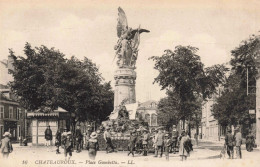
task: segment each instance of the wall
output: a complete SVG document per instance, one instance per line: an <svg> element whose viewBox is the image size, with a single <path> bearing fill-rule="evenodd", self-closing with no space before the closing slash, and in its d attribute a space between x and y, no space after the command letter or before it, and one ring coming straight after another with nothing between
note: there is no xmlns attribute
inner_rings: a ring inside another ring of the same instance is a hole
<svg viewBox="0 0 260 167"><path fill-rule="evenodd" d="M45 131L48 125L49 125L52 132L53 138L53 142L54 144L55 135L57 131L58 127L58 120L56 119L32 119L31 123L32 137L32 144L35 145L44 145L45 141Z"/></svg>

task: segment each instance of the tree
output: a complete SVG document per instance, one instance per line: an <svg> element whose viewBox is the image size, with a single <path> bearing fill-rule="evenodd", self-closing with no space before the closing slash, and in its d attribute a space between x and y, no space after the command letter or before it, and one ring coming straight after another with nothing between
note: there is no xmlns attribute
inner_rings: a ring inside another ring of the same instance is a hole
<svg viewBox="0 0 260 167"><path fill-rule="evenodd" d="M237 47L231 51L232 58L231 59L232 70L233 70L235 74L240 75L242 79L241 82L240 81L242 87L245 87L246 86L247 70L248 68L248 74L250 75L249 80L249 84L255 84L255 79L257 72L257 66L256 68L257 62L257 58L260 54L260 35L256 36L257 35L252 35L248 38L250 39L243 40L238 47Z"/></svg>
<svg viewBox="0 0 260 167"><path fill-rule="evenodd" d="M57 100L55 97L55 88L57 87L56 83L59 82L59 77L57 72L60 67L65 63L64 55L58 51L55 51L53 48L49 49L43 45L42 47L33 49L29 43L26 43L24 51L26 58L22 57L18 57L18 60L11 49L10 54L14 59L14 69L13 73L14 80L11 84L12 91L20 97L20 102L22 106L26 109L31 110L36 110L44 106L51 107L49 108L54 109L57 105Z"/></svg>
<svg viewBox="0 0 260 167"><path fill-rule="evenodd" d="M251 35L247 40L242 41L238 47L231 51L232 58L231 59L232 71L226 82L223 86L224 86L224 91L218 99L217 97L217 102L213 106L212 112L214 116L219 122L221 125L226 126L237 125L242 124L247 127L250 127L251 124L255 122L254 116L250 115L249 112L250 109L255 109L255 95L253 90L247 88L247 76L248 78L248 84L249 88L256 86L257 64L256 60L259 55L260 47L260 36ZM247 89L250 91L248 95Z"/></svg>
<svg viewBox="0 0 260 167"><path fill-rule="evenodd" d="M165 124L167 129L169 129L173 125L177 125L178 121L180 118L179 114L176 107L177 106L176 102L173 98L168 96L169 97L161 98L158 104L158 111L157 116L158 114L157 120L158 118L158 124Z"/></svg>
<svg viewBox="0 0 260 167"><path fill-rule="evenodd" d="M76 59L78 58L72 57L69 59L65 59L63 54L53 48L49 49L47 47L43 46L33 49L29 43L26 43L24 51L26 57L16 57L11 50L9 54L15 57L14 64L15 69L13 73L14 80L11 84L12 89L20 98L20 102L25 109L32 111L39 109L44 112L47 106L51 111L59 106L70 112L72 125L75 126L76 121L89 121L94 120L101 121L105 119L113 109L113 92L110 83L104 82L100 74L96 65L89 59L85 57L83 61Z"/></svg>
<svg viewBox="0 0 260 167"><path fill-rule="evenodd" d="M184 120L190 120L193 118L195 111L199 110L202 106L196 101L200 98L204 100L216 91L217 86L223 83L227 69L224 65L217 65L204 69L204 66L200 59L200 56L197 55L198 48L190 46L177 46L174 51L169 50L165 50L165 55L164 53L161 57L157 56L150 57L155 63L155 69L159 71L159 75L155 78L154 82L159 83L162 87L162 89L166 89L168 98L172 99L176 99L175 107L170 107L168 106L170 111L166 112L176 116L177 111L178 118ZM166 106L161 106L161 108L163 111ZM162 101L165 105L170 105L166 103L167 102ZM176 111L171 109L176 109Z"/></svg>

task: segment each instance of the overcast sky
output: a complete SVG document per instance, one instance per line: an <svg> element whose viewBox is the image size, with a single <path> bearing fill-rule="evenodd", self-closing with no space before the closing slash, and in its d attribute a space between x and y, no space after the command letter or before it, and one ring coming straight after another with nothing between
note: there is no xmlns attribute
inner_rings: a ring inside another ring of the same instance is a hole
<svg viewBox="0 0 260 167"><path fill-rule="evenodd" d="M136 86L137 100L142 102L148 99L158 100L165 96L164 93L157 84L153 84L153 80L158 73L153 68L153 62L147 59L152 56L158 56L162 55L165 49L173 49L178 45L190 45L199 48L199 54L205 66L210 66L215 64L228 62L230 59L230 51L239 45L242 40L246 39L252 34L259 34L260 26L260 2L254 1L243 1L239 0L233 1L221 0L209 2L205 1L189 1L185 0L177 1L162 1L149 0L151 1L119 0L112 1L106 0L79 0L75 1L57 0L44 0L40 1L36 0L20 0L15 1L0 0L0 60L7 58L8 52L8 48L12 48L17 55L23 55L23 49L25 42L29 42L33 47L42 45L59 49L68 58L74 55L81 60L85 56L93 60L99 67L102 74L106 81L111 81L114 86L113 76L116 65L112 61L115 55L114 46L118 39L116 34L117 16L117 9L120 5L127 15L128 25L133 28L140 26L152 32L141 34L141 43L139 47L139 55L136 66L137 77Z"/></svg>

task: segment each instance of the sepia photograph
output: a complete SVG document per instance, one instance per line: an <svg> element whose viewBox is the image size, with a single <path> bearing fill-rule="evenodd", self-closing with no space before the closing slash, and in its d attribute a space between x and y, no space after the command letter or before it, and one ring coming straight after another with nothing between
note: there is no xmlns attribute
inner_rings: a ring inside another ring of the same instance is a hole
<svg viewBox="0 0 260 167"><path fill-rule="evenodd" d="M260 167L260 16L260 0L84 0L0 0L0 167L151 167L162 167L166 166L187 167Z"/></svg>

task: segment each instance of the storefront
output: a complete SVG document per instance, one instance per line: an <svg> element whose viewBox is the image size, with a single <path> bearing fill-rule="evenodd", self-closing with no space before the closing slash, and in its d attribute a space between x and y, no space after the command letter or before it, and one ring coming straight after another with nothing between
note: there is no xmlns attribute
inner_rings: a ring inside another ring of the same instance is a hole
<svg viewBox="0 0 260 167"><path fill-rule="evenodd" d="M4 121L4 132L5 132L7 131L11 133L11 140L13 140L13 141L18 139L17 135L18 137L17 124L17 120L7 119L2 120Z"/></svg>

